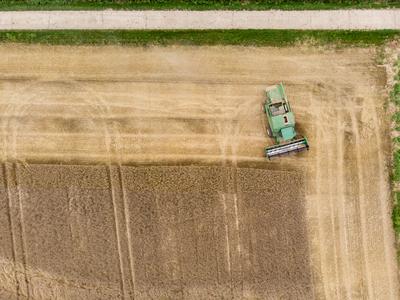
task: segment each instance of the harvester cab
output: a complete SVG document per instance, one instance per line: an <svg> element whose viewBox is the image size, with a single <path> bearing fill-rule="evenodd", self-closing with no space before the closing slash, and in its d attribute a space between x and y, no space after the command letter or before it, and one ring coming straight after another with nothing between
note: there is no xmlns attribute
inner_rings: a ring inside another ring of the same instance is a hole
<svg viewBox="0 0 400 300"><path fill-rule="evenodd" d="M298 136L295 127L295 119L288 100L285 93L284 88L282 83L266 88L266 100L263 106L264 111L266 114L268 122L267 129L268 135L275 139L275 145L265 148L265 155L270 158L287 154L294 152L298 152L309 149L307 138Z"/></svg>

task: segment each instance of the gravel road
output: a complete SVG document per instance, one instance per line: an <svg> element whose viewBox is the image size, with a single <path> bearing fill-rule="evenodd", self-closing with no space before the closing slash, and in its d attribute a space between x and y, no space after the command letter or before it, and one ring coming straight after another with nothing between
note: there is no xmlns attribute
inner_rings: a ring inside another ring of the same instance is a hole
<svg viewBox="0 0 400 300"><path fill-rule="evenodd" d="M0 30L25 29L49 29L53 30L60 29L371 29L400 29L400 9L388 9L386 10L340 10L318 11L282 11L278 10L260 11L114 11L110 10L100 11L18 11L0 12Z"/></svg>

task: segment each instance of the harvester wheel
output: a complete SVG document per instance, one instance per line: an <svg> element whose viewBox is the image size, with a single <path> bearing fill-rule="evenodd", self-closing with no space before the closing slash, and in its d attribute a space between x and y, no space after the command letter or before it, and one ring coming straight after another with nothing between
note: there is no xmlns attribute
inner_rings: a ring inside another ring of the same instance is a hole
<svg viewBox="0 0 400 300"><path fill-rule="evenodd" d="M272 132L270 128L270 126L267 127L267 132L268 136L272 138L273 137Z"/></svg>

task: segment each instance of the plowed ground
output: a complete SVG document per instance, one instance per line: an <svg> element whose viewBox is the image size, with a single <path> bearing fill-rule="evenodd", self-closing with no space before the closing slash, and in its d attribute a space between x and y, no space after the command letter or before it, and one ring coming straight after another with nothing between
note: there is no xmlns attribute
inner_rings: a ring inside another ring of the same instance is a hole
<svg viewBox="0 0 400 300"><path fill-rule="evenodd" d="M163 48L4 46L0 47L0 154L4 162L0 209L0 271L0 287L9 293L34 298L149 298L237 298L398 299L398 278L390 216L390 199L387 162L389 156L388 117L385 113L385 70L375 66L373 49L324 50L307 48L173 47ZM299 131L308 137L311 147L309 152L268 162L263 156L264 147L273 142L266 137L265 120L261 107L265 87L284 80L297 119ZM147 164L167 165L206 164L214 167L132 167ZM51 163L98 165L72 167L49 165Z"/></svg>

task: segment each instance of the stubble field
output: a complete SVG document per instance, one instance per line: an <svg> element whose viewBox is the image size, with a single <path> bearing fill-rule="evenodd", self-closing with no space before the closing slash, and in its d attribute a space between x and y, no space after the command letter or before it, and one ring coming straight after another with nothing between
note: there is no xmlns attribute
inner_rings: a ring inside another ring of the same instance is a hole
<svg viewBox="0 0 400 300"><path fill-rule="evenodd" d="M390 199L387 164L390 142L385 136L388 126L384 105L385 72L375 65L373 49L324 50L309 48L174 47L159 48L97 47L54 47L2 45L0 49L0 149L3 165L0 196L0 286L4 294L34 299L165 298L209 298L398 299L398 278L390 216ZM284 81L302 133L310 139L310 152L268 161L263 156L263 148L272 142L266 137L265 121L261 108L265 86Z"/></svg>

